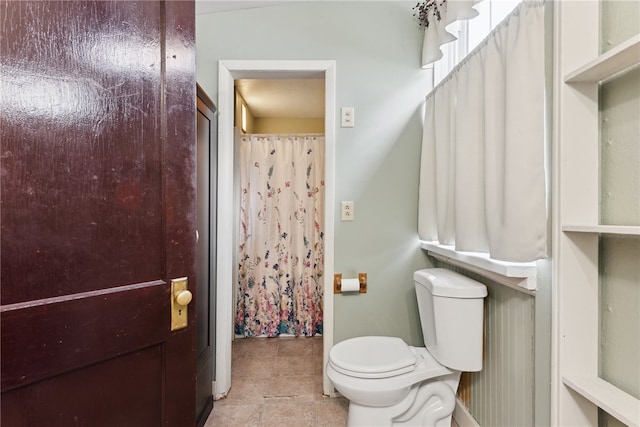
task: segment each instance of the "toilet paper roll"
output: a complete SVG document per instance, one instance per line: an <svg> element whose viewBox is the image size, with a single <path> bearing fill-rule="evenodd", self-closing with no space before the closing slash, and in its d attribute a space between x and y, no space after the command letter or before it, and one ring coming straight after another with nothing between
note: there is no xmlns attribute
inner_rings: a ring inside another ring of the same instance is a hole
<svg viewBox="0 0 640 427"><path fill-rule="evenodd" d="M341 290L343 293L346 292L359 292L360 286L359 279L357 278L351 278L347 279L342 279L341 282Z"/></svg>

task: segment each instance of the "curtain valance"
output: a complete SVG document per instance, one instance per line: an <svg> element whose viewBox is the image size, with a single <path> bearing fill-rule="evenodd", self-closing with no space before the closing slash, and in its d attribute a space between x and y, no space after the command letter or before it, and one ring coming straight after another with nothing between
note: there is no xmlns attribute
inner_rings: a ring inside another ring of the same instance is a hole
<svg viewBox="0 0 640 427"><path fill-rule="evenodd" d="M441 20L430 17L429 24L425 29L422 56L422 68L442 58L443 54L441 50L441 46L457 39L453 34L446 30L447 26L457 21L471 19L477 16L479 12L472 7L482 0L447 0L444 4L444 8L441 12Z"/></svg>

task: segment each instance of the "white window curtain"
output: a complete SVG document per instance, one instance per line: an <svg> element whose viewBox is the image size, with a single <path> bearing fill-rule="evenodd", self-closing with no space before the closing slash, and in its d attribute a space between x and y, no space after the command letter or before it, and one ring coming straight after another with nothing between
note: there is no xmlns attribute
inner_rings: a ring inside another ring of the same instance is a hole
<svg viewBox="0 0 640 427"><path fill-rule="evenodd" d="M544 133L544 8L542 2L523 2L427 97L421 163L418 230L420 239L454 246L457 251L488 252L491 258L504 261L529 262L546 256L547 226L545 182Z"/></svg>

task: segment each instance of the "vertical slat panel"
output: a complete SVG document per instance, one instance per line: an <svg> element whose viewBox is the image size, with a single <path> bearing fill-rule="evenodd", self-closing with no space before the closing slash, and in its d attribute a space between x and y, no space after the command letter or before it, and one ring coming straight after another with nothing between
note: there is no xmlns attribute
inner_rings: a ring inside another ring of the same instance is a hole
<svg viewBox="0 0 640 427"><path fill-rule="evenodd" d="M487 286L489 294L486 301L485 326L485 359L482 371L463 376L459 389L459 396L479 424L485 426L516 426L525 427L534 425L534 374L535 370L534 349L534 319L535 297L490 281L480 276L467 272L460 268L443 264L439 266L449 268L483 283ZM466 395L470 401L464 400Z"/></svg>

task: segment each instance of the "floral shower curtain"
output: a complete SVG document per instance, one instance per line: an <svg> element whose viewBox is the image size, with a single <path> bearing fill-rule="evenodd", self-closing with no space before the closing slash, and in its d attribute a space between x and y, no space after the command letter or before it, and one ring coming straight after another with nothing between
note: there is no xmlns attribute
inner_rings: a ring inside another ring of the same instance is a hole
<svg viewBox="0 0 640 427"><path fill-rule="evenodd" d="M322 285L324 244L323 240L324 174L324 135L281 136L277 135L246 135L241 138L240 153L241 169L240 250L235 333L244 336L276 336L280 335L311 336L322 333Z"/></svg>

